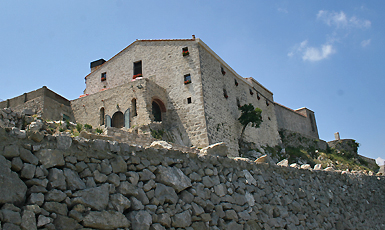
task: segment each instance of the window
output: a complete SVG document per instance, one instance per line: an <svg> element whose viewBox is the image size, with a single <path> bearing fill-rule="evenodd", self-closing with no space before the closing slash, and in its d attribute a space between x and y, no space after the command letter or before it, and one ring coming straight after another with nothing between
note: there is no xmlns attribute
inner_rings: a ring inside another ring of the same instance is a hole
<svg viewBox="0 0 385 230"><path fill-rule="evenodd" d="M253 89L249 89L250 96L251 95L253 95L255 93L251 90Z"/></svg>
<svg viewBox="0 0 385 230"><path fill-rule="evenodd" d="M188 47L184 47L183 49L182 47L182 52L183 56L185 56L189 55Z"/></svg>
<svg viewBox="0 0 385 230"><path fill-rule="evenodd" d="M191 75L190 74L186 74L185 76L184 74L184 84L188 84L191 83Z"/></svg>
<svg viewBox="0 0 385 230"><path fill-rule="evenodd" d="M221 67L221 71L222 75L225 75L226 73L223 67Z"/></svg>
<svg viewBox="0 0 385 230"><path fill-rule="evenodd" d="M131 104L131 108L133 118L135 116L137 116L137 103L135 98L133 100L132 98Z"/></svg>
<svg viewBox="0 0 385 230"><path fill-rule="evenodd" d="M257 99L260 100L260 97L258 92L257 95Z"/></svg>
<svg viewBox="0 0 385 230"><path fill-rule="evenodd" d="M142 72L142 61L139 61L134 63L134 67L133 71L134 69L133 75L134 73L133 79L134 79L138 77L143 77Z"/></svg>
<svg viewBox="0 0 385 230"><path fill-rule="evenodd" d="M187 103L190 104L192 103L191 97L188 97L187 99Z"/></svg>
<svg viewBox="0 0 385 230"><path fill-rule="evenodd" d="M226 98L227 100L228 96L226 89L223 89L223 93L225 98Z"/></svg>
<svg viewBox="0 0 385 230"><path fill-rule="evenodd" d="M241 106L239 99L239 98L236 99L237 105L237 107L240 108Z"/></svg>
<svg viewBox="0 0 385 230"><path fill-rule="evenodd" d="M236 79L234 79L235 86L238 86L238 83Z"/></svg>
<svg viewBox="0 0 385 230"><path fill-rule="evenodd" d="M266 105L269 106L269 102L270 101L266 100Z"/></svg>
<svg viewBox="0 0 385 230"><path fill-rule="evenodd" d="M105 111L103 106L100 110L100 124L101 126L105 124L104 120L106 119L104 119L105 115Z"/></svg>
<svg viewBox="0 0 385 230"><path fill-rule="evenodd" d="M105 72L101 74L101 79L102 83L104 81L106 81L106 72Z"/></svg>

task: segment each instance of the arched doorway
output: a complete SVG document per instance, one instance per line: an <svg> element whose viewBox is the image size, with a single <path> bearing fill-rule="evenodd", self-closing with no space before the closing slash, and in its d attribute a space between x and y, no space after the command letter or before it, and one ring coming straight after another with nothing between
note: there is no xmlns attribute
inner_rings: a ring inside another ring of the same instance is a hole
<svg viewBox="0 0 385 230"><path fill-rule="evenodd" d="M120 128L124 127L124 116L122 112L118 111L116 112L115 112L112 118L111 125L113 127Z"/></svg>
<svg viewBox="0 0 385 230"><path fill-rule="evenodd" d="M103 106L100 110L100 124L101 126L105 124L105 111Z"/></svg>
<svg viewBox="0 0 385 230"><path fill-rule="evenodd" d="M153 101L152 104L152 113L154 117L154 121L162 121L161 110L161 109L157 102Z"/></svg>

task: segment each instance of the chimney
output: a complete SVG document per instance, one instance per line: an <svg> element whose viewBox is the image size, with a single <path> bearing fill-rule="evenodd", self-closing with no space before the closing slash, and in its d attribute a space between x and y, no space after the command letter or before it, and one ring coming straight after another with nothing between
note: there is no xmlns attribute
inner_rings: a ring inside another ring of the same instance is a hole
<svg viewBox="0 0 385 230"><path fill-rule="evenodd" d="M106 62L104 59L100 59L95 61L94 61L90 63L91 72L98 67Z"/></svg>
<svg viewBox="0 0 385 230"><path fill-rule="evenodd" d="M192 35L192 40L195 40L195 35Z"/></svg>

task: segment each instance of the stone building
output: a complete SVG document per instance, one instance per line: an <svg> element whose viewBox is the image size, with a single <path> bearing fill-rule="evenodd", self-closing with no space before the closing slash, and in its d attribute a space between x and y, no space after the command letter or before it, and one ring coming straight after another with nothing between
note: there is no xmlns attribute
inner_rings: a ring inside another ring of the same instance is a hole
<svg viewBox="0 0 385 230"><path fill-rule="evenodd" d="M318 134L314 113L305 108L294 111L274 102L273 93L267 89L253 78L243 78L237 73L200 39L194 36L190 39L137 40L131 44L107 61L101 59L91 63L91 72L86 77L86 88L83 95L78 99L71 101L73 119L78 122L90 124L95 127L102 126L123 127L127 128L155 123L160 123L171 135L176 143L188 146L204 147L217 142L224 142L228 145L230 153L235 156L238 152L238 141L242 127L238 120L240 113L238 107L250 103L262 110L263 121L260 128L246 127L244 141L253 142L260 146L274 146L281 143L278 131L283 128L317 140Z"/></svg>

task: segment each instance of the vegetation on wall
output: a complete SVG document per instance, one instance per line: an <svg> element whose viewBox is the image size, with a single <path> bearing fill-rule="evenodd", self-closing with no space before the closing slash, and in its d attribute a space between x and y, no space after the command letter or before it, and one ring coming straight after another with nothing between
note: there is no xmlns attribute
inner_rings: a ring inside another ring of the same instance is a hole
<svg viewBox="0 0 385 230"><path fill-rule="evenodd" d="M259 108L254 108L254 106L250 103L251 104L246 104L238 108L241 112L241 116L238 119L240 123L241 123L243 127L241 133L240 139L242 140L243 138L244 132L246 128L250 123L252 127L259 128L262 122L262 110Z"/></svg>

